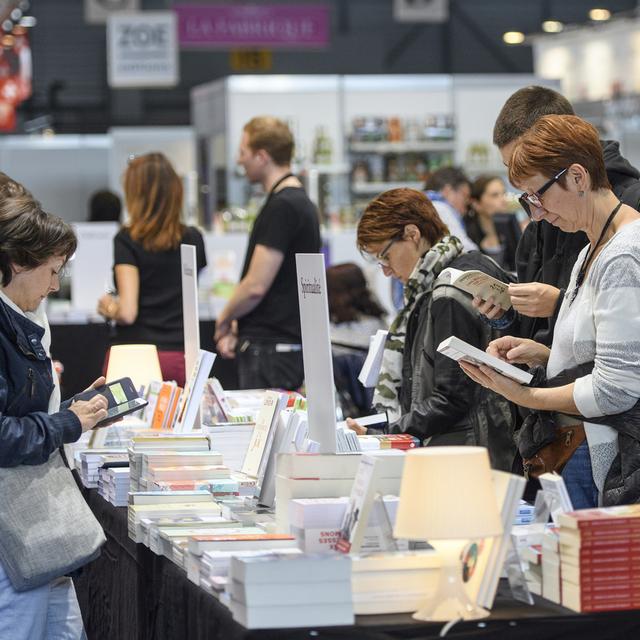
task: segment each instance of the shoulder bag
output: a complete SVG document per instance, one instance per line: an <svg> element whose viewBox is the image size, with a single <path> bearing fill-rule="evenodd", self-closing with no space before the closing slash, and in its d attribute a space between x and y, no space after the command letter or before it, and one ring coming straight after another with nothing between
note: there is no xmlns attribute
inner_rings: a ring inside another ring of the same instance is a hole
<svg viewBox="0 0 640 640"><path fill-rule="evenodd" d="M24 591L38 587L79 568L99 555L101 546L106 540L102 529L81 494L70 471L57 449L45 464L37 465L23 465L7 468L0 468L0 561L16 591Z"/></svg>

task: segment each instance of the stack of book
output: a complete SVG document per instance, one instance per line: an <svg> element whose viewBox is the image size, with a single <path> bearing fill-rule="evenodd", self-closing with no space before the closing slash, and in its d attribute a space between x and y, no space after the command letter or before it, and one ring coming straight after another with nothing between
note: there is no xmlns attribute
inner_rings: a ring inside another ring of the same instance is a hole
<svg viewBox="0 0 640 640"><path fill-rule="evenodd" d="M554 527L544 532L542 543L542 597L558 604L561 604L561 583L559 545L559 530Z"/></svg>
<svg viewBox="0 0 640 640"><path fill-rule="evenodd" d="M308 553L335 551L337 542L340 538L342 525L349 498L322 498L294 499L290 501L289 521L291 534L296 536L302 549ZM374 509L371 513L362 544L362 552L385 551L384 541L378 511ZM399 500L396 496L384 496L383 503L386 510L389 526L393 528ZM408 548L408 542L404 540L396 540L397 549L405 550Z"/></svg>
<svg viewBox="0 0 640 640"><path fill-rule="evenodd" d="M241 470L245 456L251 440L254 428L254 423L245 423L243 424L232 424L203 427L203 432L208 436L210 443L210 447L221 453L225 464L235 470Z"/></svg>
<svg viewBox="0 0 640 640"><path fill-rule="evenodd" d="M170 502L146 504L128 504L128 527L129 537L136 542L142 542L143 536L140 522L144 518L151 521L169 517L191 517L220 516L220 508L213 500L213 496L209 493L201 497L205 498L195 502L193 496L190 502ZM170 496L170 491L164 494Z"/></svg>
<svg viewBox="0 0 640 640"><path fill-rule="evenodd" d="M98 493L106 500L115 506L120 507L126 507L128 504L129 482L129 467L118 466L116 467L103 467L99 470Z"/></svg>
<svg viewBox="0 0 640 640"><path fill-rule="evenodd" d="M191 481L199 483L205 483L220 479L230 479L230 472L229 468L223 465L213 464L184 464L184 460L183 464L172 466L164 466L161 462L159 465L154 463L147 466L146 478L140 478L140 484L146 484L147 489L153 490L153 484L157 482L186 482Z"/></svg>
<svg viewBox="0 0 640 640"><path fill-rule="evenodd" d="M370 435L358 436L358 440L360 445L360 449L364 451L369 451L379 449L397 449L406 450L415 448L420 446L420 441L409 434L374 434Z"/></svg>
<svg viewBox="0 0 640 640"><path fill-rule="evenodd" d="M523 500L521 500L519 505L515 519L513 523L515 525L525 525L533 523L535 519L535 507Z"/></svg>
<svg viewBox="0 0 640 640"><path fill-rule="evenodd" d="M432 549L389 553L377 553L366 555L356 555L352 557L352 588L354 612L359 615L412 612L421 608L427 599L435 595L438 583L441 562L437 553Z"/></svg>
<svg viewBox="0 0 640 640"><path fill-rule="evenodd" d="M520 554L521 560L528 563L524 573L527 585L531 593L542 596L543 586L542 563L542 544L525 547Z"/></svg>
<svg viewBox="0 0 640 640"><path fill-rule="evenodd" d="M640 607L640 503L626 506L581 510L558 515L562 587L562 604L575 611L590 612L636 609Z"/></svg>
<svg viewBox="0 0 640 640"><path fill-rule="evenodd" d="M350 495L354 479L362 456L358 453L336 454L299 453L297 454L281 454L277 457L275 490L276 498L276 523L278 531L289 531L289 513L290 501L296 498L332 498ZM399 495L404 456L400 450L380 452L382 464L380 477L376 489L382 495Z"/></svg>
<svg viewBox="0 0 640 640"><path fill-rule="evenodd" d="M110 462L116 463L121 462L127 463L128 459L125 449L89 449L78 452L80 462L79 467L80 478L83 485L88 488L97 488L99 479L99 470L105 463Z"/></svg>
<svg viewBox="0 0 640 640"><path fill-rule="evenodd" d="M153 520L145 518L141 521L142 538L141 542L157 555L165 555L170 558L172 542L181 538L186 541L190 535L215 533L221 529L236 528L242 525L219 516L188 516L186 517L170 517Z"/></svg>
<svg viewBox="0 0 640 640"><path fill-rule="evenodd" d="M313 555L274 554L246 557L232 557L231 562L227 590L234 619L247 628L271 628L351 625L355 622L351 596L351 561L348 556L319 554Z"/></svg>
<svg viewBox="0 0 640 640"><path fill-rule="evenodd" d="M143 453L159 453L206 452L210 451L209 442L205 434L188 434L159 433L155 434L148 434L133 437L128 451L130 471L131 491L147 490L146 481L143 474Z"/></svg>

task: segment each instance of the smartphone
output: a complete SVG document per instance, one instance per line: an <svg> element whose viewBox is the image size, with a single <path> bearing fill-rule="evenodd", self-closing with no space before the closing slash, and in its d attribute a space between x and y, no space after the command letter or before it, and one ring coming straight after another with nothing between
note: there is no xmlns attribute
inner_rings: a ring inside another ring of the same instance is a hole
<svg viewBox="0 0 640 640"><path fill-rule="evenodd" d="M97 427L140 409L149 404L145 399L140 397L132 381L128 376L115 381L110 382L96 389L92 389L75 395L73 400L88 400L97 395L104 395L108 402L107 413L107 417L96 424Z"/></svg>

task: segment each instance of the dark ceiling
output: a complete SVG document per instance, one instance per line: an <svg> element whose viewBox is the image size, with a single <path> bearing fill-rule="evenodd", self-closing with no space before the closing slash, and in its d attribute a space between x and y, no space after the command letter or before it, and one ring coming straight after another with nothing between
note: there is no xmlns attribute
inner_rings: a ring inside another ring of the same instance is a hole
<svg viewBox="0 0 640 640"><path fill-rule="evenodd" d="M332 30L330 48L318 51L273 51L271 73L324 73L328 74L391 73L527 73L533 70L530 46L506 46L502 41L503 31L518 30L527 33L539 32L542 20L551 18L568 23L586 23L588 10L597 6L607 8L615 14L635 10L636 0L450 0L450 20L444 24L410 24L394 22L392 12L392 0L312 0L331 6ZM170 90L112 90L106 82L106 40L104 27L84 24L83 0L32 0L32 14L39 20L31 35L34 69L34 96L20 110L21 122L43 115L50 115L57 132L101 132L113 125L166 124L187 124L189 120L189 90L194 86L232 73L229 51L187 51L180 54L181 80L179 86ZM142 8L152 10L169 9L174 3L168 0L140 0Z"/></svg>

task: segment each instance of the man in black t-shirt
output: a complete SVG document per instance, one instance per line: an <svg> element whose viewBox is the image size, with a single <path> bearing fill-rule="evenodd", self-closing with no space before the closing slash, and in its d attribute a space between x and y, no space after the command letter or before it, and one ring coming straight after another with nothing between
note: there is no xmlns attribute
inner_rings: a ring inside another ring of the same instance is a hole
<svg viewBox="0 0 640 640"><path fill-rule="evenodd" d="M304 381L295 253L319 253L321 245L317 210L306 194L299 180L291 174L290 165L293 148L293 138L286 124L274 117L259 117L251 120L244 128L239 150L238 163L243 167L250 182L261 184L268 195L251 231L241 279L227 305L217 319L215 338L218 353L225 358L237 357L240 389L274 387L292 390L298 389Z"/></svg>

